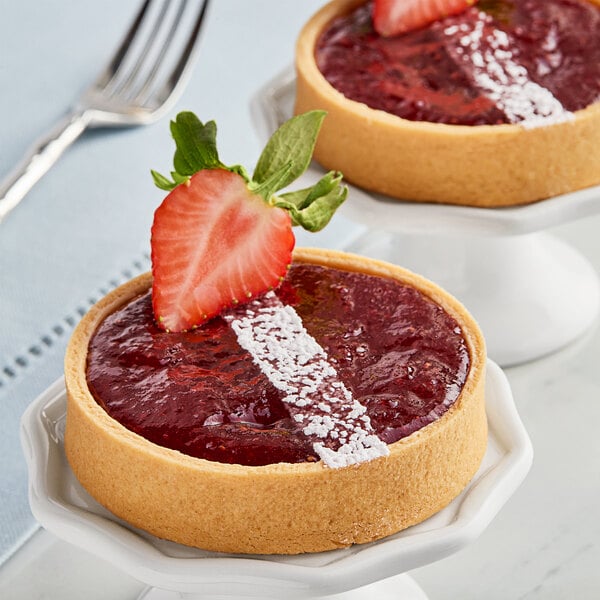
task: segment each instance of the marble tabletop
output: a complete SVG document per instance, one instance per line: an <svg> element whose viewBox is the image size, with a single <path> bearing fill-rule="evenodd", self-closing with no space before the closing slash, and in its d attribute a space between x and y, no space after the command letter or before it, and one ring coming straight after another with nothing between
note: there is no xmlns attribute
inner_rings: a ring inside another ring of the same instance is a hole
<svg viewBox="0 0 600 600"><path fill-rule="evenodd" d="M14 425L25 406L60 375L64 345L74 321L102 291L148 267L148 232L152 214L161 197L150 181L149 169L168 170L172 153L167 119L183 108L193 110L204 120L215 119L219 125L219 147L225 162L253 164L262 147L249 105L260 86L291 64L296 33L323 0L213 0L201 41L199 57L190 82L171 114L153 126L118 131L89 133L76 143L0 227L0 306L5 315L0 326L0 407L12 425L2 430L0 500L15 503L25 496L25 485L18 441ZM597 509L600 492L600 438L596 433L600 417L600 333L594 324L580 340L549 356L505 370L519 411L533 442L536 457L529 477L479 539L455 555L411 573L431 600L468 599L590 599L600 597L600 520ZM91 79L123 32L138 4L137 0L16 2L0 1L0 180L15 165L30 143L56 120ZM24 504L12 524L0 520L0 540L11 536L23 543L0 567L0 597L4 600L103 598L134 600L145 586L128 575L40 529L36 529ZM549 230L578 250L600 273L600 216L590 216ZM298 240L302 243L343 248L361 226L342 217L328 233Z"/></svg>

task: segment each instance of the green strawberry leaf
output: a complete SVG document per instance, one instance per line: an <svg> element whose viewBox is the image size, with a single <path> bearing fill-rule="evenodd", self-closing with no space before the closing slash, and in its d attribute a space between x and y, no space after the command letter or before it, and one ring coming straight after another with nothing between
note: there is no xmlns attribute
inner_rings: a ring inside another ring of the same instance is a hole
<svg viewBox="0 0 600 600"><path fill-rule="evenodd" d="M175 171L172 171L171 174L172 177L174 182L178 185L182 183L186 183L189 180L190 176L185 176L180 174Z"/></svg>
<svg viewBox="0 0 600 600"><path fill-rule="evenodd" d="M170 191L176 187L179 184L170 180L166 177L154 170L151 170L151 174L153 178L154 184L159 188L166 191Z"/></svg>
<svg viewBox="0 0 600 600"><path fill-rule="evenodd" d="M228 167L223 167L230 171L239 174L249 185L251 181L251 178L246 168L241 165L236 165Z"/></svg>
<svg viewBox="0 0 600 600"><path fill-rule="evenodd" d="M155 185L163 190L170 191L180 184L186 182L190 176L203 169L212 168L225 168L219 159L216 143L216 135L217 129L214 121L210 121L204 124L192 112L180 112L170 124L171 133L176 145L176 149L173 161L175 170L171 172L172 181L155 171L151 171Z"/></svg>
<svg viewBox="0 0 600 600"><path fill-rule="evenodd" d="M219 159L216 143L217 126L213 120L203 124L192 112L180 112L174 121L170 123L171 132L176 144L176 151L174 157L174 167L176 172L184 176L190 176L203 169L217 168L224 167Z"/></svg>
<svg viewBox="0 0 600 600"><path fill-rule="evenodd" d="M275 192L283 187L282 182L287 181L294 166L292 161L288 161L277 170L271 173L268 178L261 183L258 183L254 180L249 183L249 189L253 192L263 197L268 203Z"/></svg>
<svg viewBox="0 0 600 600"><path fill-rule="evenodd" d="M349 189L341 183L342 177L341 173L331 171L312 187L284 194L273 199L273 205L289 211L294 225L298 225L311 232L316 232L321 230L328 224L338 207L345 201Z"/></svg>
<svg viewBox="0 0 600 600"><path fill-rule="evenodd" d="M341 184L342 176L341 172L330 171L324 176L313 186L299 190L282 194L278 197L292 204L298 209L302 209L310 205L315 199L328 194L335 188Z"/></svg>
<svg viewBox="0 0 600 600"><path fill-rule="evenodd" d="M204 169L220 168L239 174L247 183L249 189L263 198L267 203L289 211L294 225L298 225L310 231L319 231L328 223L335 211L346 198L348 190L342 183L342 175L338 172L329 172L311 187L276 195L278 191L286 187L306 171L310 163L320 128L326 113L316 110L293 117L287 121L272 135L260 156L252 177L241 165L227 166L220 161L217 149L216 138L217 128L213 120L203 124L192 112L180 112L170 124L171 133L176 145L174 157L174 170L170 173L171 179L155 171L151 171L154 182L161 190L170 191L179 185L187 182L192 175Z"/></svg>
<svg viewBox="0 0 600 600"><path fill-rule="evenodd" d="M170 191L179 185L188 181L190 176L181 175L175 171L170 172L173 179L171 182L168 178L153 170L151 170L152 177L156 186L166 191Z"/></svg>
<svg viewBox="0 0 600 600"><path fill-rule="evenodd" d="M274 173L280 171L288 162L292 162L292 168L288 171L287 176L280 181L278 189L282 189L298 178L309 166L316 141L322 122L326 114L325 111L314 110L291 118L287 121L272 135L260 156L253 174L253 181L260 184L270 179Z"/></svg>

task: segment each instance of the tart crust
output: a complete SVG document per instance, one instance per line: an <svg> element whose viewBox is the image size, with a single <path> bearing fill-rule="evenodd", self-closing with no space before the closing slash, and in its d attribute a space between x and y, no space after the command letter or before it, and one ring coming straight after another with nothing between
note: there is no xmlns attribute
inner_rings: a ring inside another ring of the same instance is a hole
<svg viewBox="0 0 600 600"><path fill-rule="evenodd" d="M293 260L398 279L422 291L455 318L463 330L472 363L461 395L442 417L409 436L390 445L390 456L335 470L320 463L283 463L251 467L197 459L152 443L122 426L102 409L90 393L86 380L86 360L89 341L100 322L116 309L147 290L151 283L151 274L141 275L115 290L91 308L75 330L66 351L65 372L67 393L66 454L75 476L95 499L122 519L161 538L209 550L240 553L283 554L324 551L379 539L416 524L443 508L462 491L478 469L487 445L487 424L484 404L485 344L476 322L453 297L423 278L394 265L340 252L311 249L296 249Z"/></svg>
<svg viewBox="0 0 600 600"><path fill-rule="evenodd" d="M516 124L469 126L410 121L347 98L328 83L316 65L314 49L321 34L333 19L348 13L366 0L334 0L315 14L302 29L296 45L296 70L297 76L295 114L318 108L328 111L313 156L324 168L340 170L348 181L366 189L404 200L491 207L525 204L595 185L600 183L600 101L574 113L572 121L528 129ZM588 0L599 5L600 0Z"/></svg>

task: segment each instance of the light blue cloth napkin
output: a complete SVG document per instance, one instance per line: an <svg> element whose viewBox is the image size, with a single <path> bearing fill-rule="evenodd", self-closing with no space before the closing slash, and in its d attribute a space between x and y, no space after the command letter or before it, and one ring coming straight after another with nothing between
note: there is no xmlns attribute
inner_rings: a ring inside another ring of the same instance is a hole
<svg viewBox="0 0 600 600"><path fill-rule="evenodd" d="M36 527L28 507L26 487L27 479L25 465L19 442L19 420L26 406L52 382L61 375L64 350L72 329L92 303L116 285L149 268L148 251L148 229L153 207L153 190L140 179L142 189L126 202L104 201L97 192L82 196L84 185L78 190L66 183L58 167L0 227L0 382L0 564ZM81 141L81 151L64 157L63 169L80 168L77 162L85 162L86 146L127 144L127 135L110 143L93 137ZM42 206L53 207L47 212Z"/></svg>
<svg viewBox="0 0 600 600"><path fill-rule="evenodd" d="M88 132L70 149L0 227L0 564L37 527L28 509L26 468L19 442L19 420L27 405L61 375L64 349L74 325L94 301L117 284L150 267L147 257L152 214L164 194L152 185L149 169L169 172L174 148L169 136L168 121L179 110L194 110L202 120L217 120L219 149L225 163L254 164L264 143L255 130L250 105L260 87L292 63L296 36L310 15L323 4L323 0L254 0L222 0L212 2L202 35L198 60L187 89L175 108L160 122L148 127L111 132ZM0 0L0 153L0 180L16 164L35 137L51 126L106 61L138 7L140 0L107 0L101 3L60 0L11 2ZM299 234L298 245L340 247L355 234L355 225L340 217L324 234Z"/></svg>

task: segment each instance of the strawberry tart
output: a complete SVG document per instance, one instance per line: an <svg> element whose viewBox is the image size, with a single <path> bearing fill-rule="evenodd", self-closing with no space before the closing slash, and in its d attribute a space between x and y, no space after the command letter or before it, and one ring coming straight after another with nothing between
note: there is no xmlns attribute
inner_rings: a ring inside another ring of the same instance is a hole
<svg viewBox="0 0 600 600"><path fill-rule="evenodd" d="M376 540L420 522L444 507L462 491L479 467L488 442L484 402L485 344L475 321L455 299L430 282L399 267L345 253L313 249L293 249L292 223L315 231L325 225L347 193L337 173L328 173L311 188L283 194L278 192L307 167L323 114L309 113L295 117L274 134L251 177L243 168L223 166L216 153L214 123L201 124L191 113L181 113L171 127L178 147L171 180L154 172L155 182L170 192L156 212L152 232L152 271L114 290L91 309L75 329L64 360L67 392L66 455L75 475L91 495L120 518L159 537L208 550L239 553L294 553L323 551Z"/></svg>
<svg viewBox="0 0 600 600"><path fill-rule="evenodd" d="M329 113L315 151L317 162L343 170L346 179L362 187L403 200L424 201L491 207L524 204L600 184L600 51L600 0L391 0L333 0L310 19L298 37L296 57L297 83L296 112L322 108Z"/></svg>

